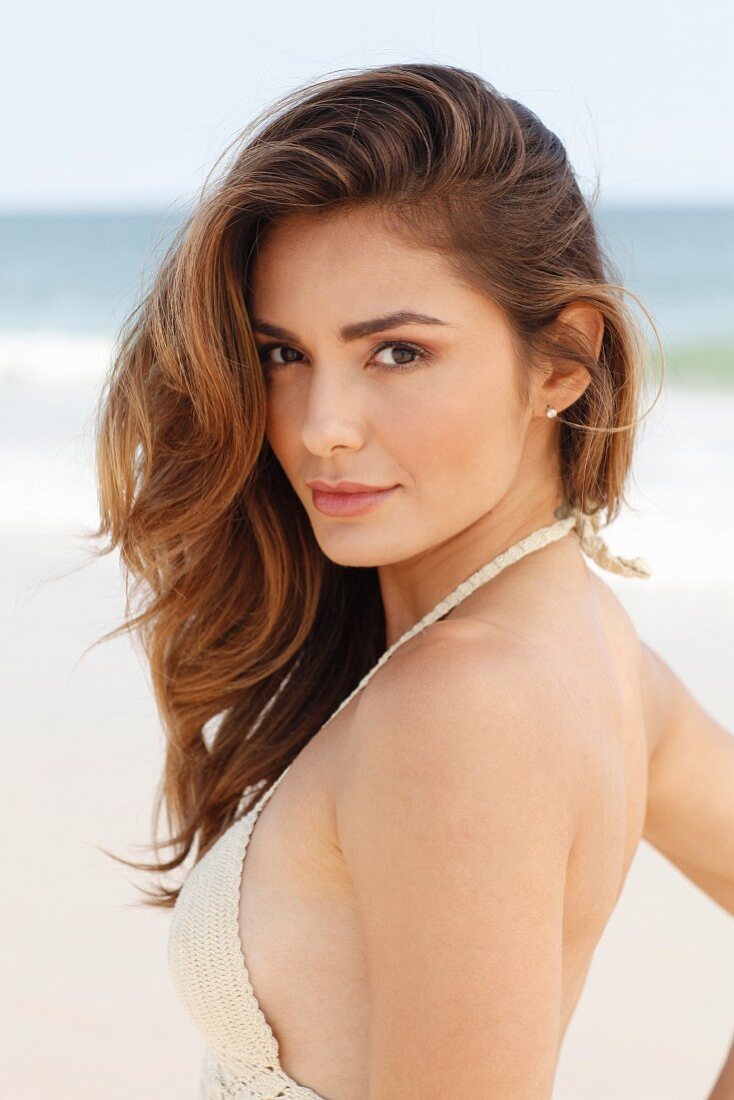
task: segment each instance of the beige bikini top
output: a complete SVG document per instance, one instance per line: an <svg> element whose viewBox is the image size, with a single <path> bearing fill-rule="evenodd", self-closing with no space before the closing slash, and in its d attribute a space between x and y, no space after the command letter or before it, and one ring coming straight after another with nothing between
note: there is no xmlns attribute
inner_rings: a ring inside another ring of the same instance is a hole
<svg viewBox="0 0 734 1100"><path fill-rule="evenodd" d="M253 990L239 933L239 910L245 852L257 817L291 767L292 761L245 816L238 817L190 870L172 911L168 944L168 963L175 990L206 1041L197 1100L328 1100L286 1074L280 1063L279 1045ZM454 589L389 648L323 726L344 708L400 645L451 610L477 588L523 556L575 530L585 553L603 568L626 576L650 577L650 570L641 558L630 560L612 555L598 533L599 519L562 505L553 524L535 530L491 560ZM238 815L251 793L247 790L239 803Z"/></svg>

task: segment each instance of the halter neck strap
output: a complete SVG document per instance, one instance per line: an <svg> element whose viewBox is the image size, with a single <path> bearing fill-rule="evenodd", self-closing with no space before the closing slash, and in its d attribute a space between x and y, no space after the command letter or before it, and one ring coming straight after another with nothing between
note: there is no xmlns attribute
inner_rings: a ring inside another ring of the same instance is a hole
<svg viewBox="0 0 734 1100"><path fill-rule="evenodd" d="M601 525L601 512L587 513L578 507L565 502L556 510L555 515L560 518L572 518L574 531L578 536L582 550L602 568L608 571L629 577L648 578L652 575L651 570L645 559L640 557L630 559L612 553L599 532Z"/></svg>
<svg viewBox="0 0 734 1100"><path fill-rule="evenodd" d="M596 532L600 524L598 515L591 516L565 504L555 511L556 519L552 524L536 529L489 561L458 585L394 642L381 656L320 728L318 733L344 708L391 656L396 649L425 628L445 615L465 599L476 589L505 568L529 553L561 538L574 528L579 537L582 550L603 568L630 576L645 577L651 575L642 559L629 560L612 555L600 536ZM262 794L250 812L255 816L272 795L290 768L290 763ZM249 787L241 796L236 815L241 814L249 794Z"/></svg>
<svg viewBox="0 0 734 1100"><path fill-rule="evenodd" d="M551 524L534 530L486 563L458 585L432 608L417 622L407 630L386 650L341 703L317 732L321 731L352 699L359 692L400 646L434 622L441 618L465 599L477 588L485 583L505 568L526 555L566 535L575 523L573 517L562 517ZM250 812L256 816L288 772L292 764L288 764L286 768L262 794ZM237 811L238 818L250 793L248 788L241 796Z"/></svg>

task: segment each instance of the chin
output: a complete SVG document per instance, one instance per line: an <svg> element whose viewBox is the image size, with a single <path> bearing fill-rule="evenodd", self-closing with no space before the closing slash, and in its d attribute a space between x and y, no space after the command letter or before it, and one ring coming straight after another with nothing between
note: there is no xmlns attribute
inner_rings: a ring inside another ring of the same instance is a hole
<svg viewBox="0 0 734 1100"><path fill-rule="evenodd" d="M317 542L324 555L335 564L357 568L368 568L388 565L402 561L414 556L418 552L416 548L406 549L403 541L397 536L388 536L380 537L375 532L362 531L342 532L340 537L319 537L318 532L314 531Z"/></svg>

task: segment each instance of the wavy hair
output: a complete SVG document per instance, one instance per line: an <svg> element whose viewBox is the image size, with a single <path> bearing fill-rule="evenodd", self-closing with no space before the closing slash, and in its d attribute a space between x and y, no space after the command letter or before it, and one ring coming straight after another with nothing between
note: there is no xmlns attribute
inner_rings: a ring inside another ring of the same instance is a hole
<svg viewBox="0 0 734 1100"><path fill-rule="evenodd" d="M558 421L562 479L567 501L592 513L605 508L607 523L619 512L632 462L644 353L643 337L595 229L590 201L581 192L562 143L533 112L470 71L446 65L409 63L338 73L290 92L253 120L221 154L155 272L155 277L121 327L94 416L100 525L88 537L104 541L95 555L119 549L126 585L125 620L95 644L128 630L139 633L166 737L165 761L153 808L153 851L171 846L171 858L142 863L107 854L133 867L158 874L175 870L192 852L195 863L234 821L244 792L247 811L322 726L385 650L385 621L376 568L345 567L327 559L315 540L308 518L265 438L266 388L248 311L247 286L257 242L276 220L294 211L325 215L370 203L378 206L395 232L414 245L438 249L464 278L503 307L521 358L525 386L536 357L549 355L583 364L592 382ZM592 303L605 317L599 357L574 328L555 321L561 309L574 299ZM171 907L181 887L159 882L141 904ZM164 807L168 837L159 840L160 815Z"/></svg>

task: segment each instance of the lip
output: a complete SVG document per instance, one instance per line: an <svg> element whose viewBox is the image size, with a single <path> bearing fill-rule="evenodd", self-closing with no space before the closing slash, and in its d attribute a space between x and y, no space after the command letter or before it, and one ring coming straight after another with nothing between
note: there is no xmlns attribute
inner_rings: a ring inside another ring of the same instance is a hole
<svg viewBox="0 0 734 1100"><path fill-rule="evenodd" d="M316 479L306 482L313 489L333 494L377 492L385 491L395 486L384 487L372 485L344 480L334 483L330 483L320 479Z"/></svg>
<svg viewBox="0 0 734 1100"><path fill-rule="evenodd" d="M322 513L331 516L351 516L364 514L375 508L397 489L397 485L384 488L371 489L367 491L359 491L353 488L337 492L332 489L328 491L319 489L318 484L328 484L319 481L310 483L314 506ZM357 483L340 482L339 485L354 485Z"/></svg>

